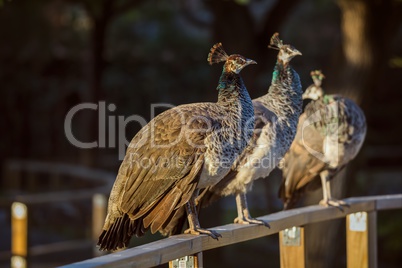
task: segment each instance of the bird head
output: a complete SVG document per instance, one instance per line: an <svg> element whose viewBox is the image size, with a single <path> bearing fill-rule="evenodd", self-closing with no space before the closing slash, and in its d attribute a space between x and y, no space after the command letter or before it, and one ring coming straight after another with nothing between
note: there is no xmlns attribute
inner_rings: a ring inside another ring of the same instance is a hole
<svg viewBox="0 0 402 268"><path fill-rule="evenodd" d="M321 70L314 70L310 72L310 76L311 76L314 83L317 87L320 87L322 83L322 81L325 77L322 72Z"/></svg>
<svg viewBox="0 0 402 268"><path fill-rule="evenodd" d="M322 98L324 94L322 87L321 88L322 81L325 77L320 70L315 70L310 73L310 74L314 83L313 85L309 86L303 94L302 97L304 99L309 99L316 100Z"/></svg>
<svg viewBox="0 0 402 268"><path fill-rule="evenodd" d="M242 69L246 66L252 64L257 64L254 60L248 59L241 55L237 54L230 55L230 56L225 52L221 43L216 43L211 49L207 59L210 65L215 64L213 63L225 62L224 67L224 71L227 72L232 72L238 74L239 74Z"/></svg>
<svg viewBox="0 0 402 268"><path fill-rule="evenodd" d="M279 33L276 33L271 37L270 44L268 47L274 49L279 50L278 57L278 61L283 62L281 63L286 64L290 62L292 58L298 55L302 55L302 53L292 46L291 45L283 44L282 40L279 39Z"/></svg>

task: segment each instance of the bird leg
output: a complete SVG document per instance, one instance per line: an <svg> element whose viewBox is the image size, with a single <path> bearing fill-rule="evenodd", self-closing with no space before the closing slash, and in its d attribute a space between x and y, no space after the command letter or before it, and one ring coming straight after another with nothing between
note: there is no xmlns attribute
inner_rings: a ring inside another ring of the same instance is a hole
<svg viewBox="0 0 402 268"><path fill-rule="evenodd" d="M193 234L195 235L206 234L213 238L214 239L218 240L219 237L222 237L218 232L201 228L199 223L197 209L195 205L195 198L198 194L198 193L197 189L196 191L187 203L185 204L189 226L189 228L183 232L186 234Z"/></svg>
<svg viewBox="0 0 402 268"><path fill-rule="evenodd" d="M251 217L249 212L247 203L246 196L245 194L237 194L236 197L236 202L237 206L238 216L239 217L235 218L234 223L243 224L256 224L263 225L269 228L270 228L270 225L266 222L265 221L256 219Z"/></svg>
<svg viewBox="0 0 402 268"><path fill-rule="evenodd" d="M321 205L328 206L332 206L336 207L343 212L344 210L342 206L349 207L349 204L341 200L339 200L332 198L330 184L329 173L327 170L320 173L321 180L323 192L323 198L320 202L319 204Z"/></svg>

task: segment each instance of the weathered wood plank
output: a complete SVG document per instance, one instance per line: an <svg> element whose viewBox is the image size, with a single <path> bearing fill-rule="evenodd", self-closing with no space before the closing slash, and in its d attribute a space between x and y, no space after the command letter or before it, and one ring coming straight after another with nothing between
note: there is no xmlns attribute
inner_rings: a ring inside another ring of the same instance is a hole
<svg viewBox="0 0 402 268"><path fill-rule="evenodd" d="M397 209L402 207L402 199L401 197L402 195L386 195L388 196L384 196L376 201L377 205L377 210L392 209Z"/></svg>
<svg viewBox="0 0 402 268"><path fill-rule="evenodd" d="M87 190L64 191L58 192L44 193L38 194L20 195L15 197L14 200L31 205L36 205L52 203L59 202L79 200L87 199L91 199L95 193L109 194L111 187L100 187L96 188L92 188Z"/></svg>
<svg viewBox="0 0 402 268"><path fill-rule="evenodd" d="M29 248L29 256L40 256L40 255L53 253L60 252L66 252L74 250L87 250L93 245L93 241L81 239L82 240L76 240L57 242L46 244L40 245L36 245Z"/></svg>
<svg viewBox="0 0 402 268"><path fill-rule="evenodd" d="M280 268L302 268L306 267L305 256L304 228L300 227L292 227L294 228L287 229L279 232L280 254Z"/></svg>
<svg viewBox="0 0 402 268"><path fill-rule="evenodd" d="M169 268L202 268L203 266L203 261L202 252L200 252L198 253L190 256L186 256L170 261L169 262Z"/></svg>
<svg viewBox="0 0 402 268"><path fill-rule="evenodd" d="M23 268L27 267L28 247L28 210L26 205L18 202L13 202L11 209L11 221L12 227L11 242L11 250L12 254L10 266L13 268L17 268L18 267Z"/></svg>
<svg viewBox="0 0 402 268"><path fill-rule="evenodd" d="M27 257L28 253L28 210L26 205L18 202L13 202L11 209L11 215L12 237L11 242L12 240L11 249L12 255L15 256Z"/></svg>
<svg viewBox="0 0 402 268"><path fill-rule="evenodd" d="M115 178L115 174L101 170L76 165L35 161L21 160L10 160L4 165L4 169L7 170L6 175L9 176L14 176L19 175L21 171L27 171L29 176L35 176L35 173L40 172L52 174L54 178L61 175L76 177L84 180L93 182L94 187L87 189L75 190L73 194L71 191L64 191L47 193L33 194L26 194L13 197L13 201L17 201L29 205L76 200L91 198L96 193L108 195L112 187L113 182ZM28 182L34 186L36 179L28 178ZM18 180L13 177L9 180ZM42 177L38 176L38 180Z"/></svg>
<svg viewBox="0 0 402 268"><path fill-rule="evenodd" d="M311 206L287 211L283 211L264 216L259 218L270 222L271 228L269 229L263 226L255 225L248 225L230 224L213 228L210 228L220 233L223 236L217 241L205 235L196 236L190 235L178 235L144 245L107 255L64 266L65 268L80 267L151 267L168 262L183 256L193 255L199 252L211 249L245 241L277 233L282 230L295 226L301 226L312 223L328 220L346 217L347 214L363 211L373 212L377 209L389 209L402 208L402 194L389 196L364 197L345 199L345 201L350 203L350 208L346 208L344 213L334 207Z"/></svg>
<svg viewBox="0 0 402 268"><path fill-rule="evenodd" d="M346 235L347 267L350 268L359 267L364 268L368 268L368 235L367 212L359 212L357 213L349 214L346 218Z"/></svg>
<svg viewBox="0 0 402 268"><path fill-rule="evenodd" d="M352 267L373 268L377 268L377 218L376 220L377 211L371 212L361 212L350 214L346 217L346 231L347 267L352 268Z"/></svg>
<svg viewBox="0 0 402 268"><path fill-rule="evenodd" d="M378 267L377 246L377 213L378 212L374 211L368 213L368 241L369 267L372 268L376 268Z"/></svg>

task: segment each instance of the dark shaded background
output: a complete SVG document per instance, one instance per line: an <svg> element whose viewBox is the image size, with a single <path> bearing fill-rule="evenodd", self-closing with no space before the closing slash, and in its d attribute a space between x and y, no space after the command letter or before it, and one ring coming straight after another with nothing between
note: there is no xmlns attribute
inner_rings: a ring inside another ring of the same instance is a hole
<svg viewBox="0 0 402 268"><path fill-rule="evenodd" d="M354 99L361 105L367 117L368 131L365 144L356 160L351 164L346 174L334 181L335 196L353 196L402 193L402 129L401 125L402 85L402 2L395 0L291 0L287 1L231 0L148 1L140 0L0 0L0 126L2 133L0 148L0 161L2 165L9 159L25 159L80 164L116 172L120 163L117 147L106 143L106 148L88 149L77 148L67 140L64 130L65 116L72 107L85 102L115 104L115 111L106 110L106 118L126 118L132 115L140 115L149 121L151 104L160 103L178 104L216 100L216 86L222 66L208 66L206 59L210 47L218 41L222 42L228 53L238 53L257 61L258 65L247 68L241 73L253 99L265 93L270 83L276 52L267 48L270 36L277 30L284 41L293 45L304 54L291 62L299 74L304 88L311 84L309 71L320 68L326 76L323 87L330 93L341 93ZM279 267L278 237L272 236L204 253L204 264L210 267L248 266L253 267ZM309 267L345 267L345 252L343 239L336 239L344 222L340 220L312 226L309 236L312 250L309 254ZM402 238L402 216L400 211L379 212L379 267L396 267L401 262ZM276 196L280 178L276 170L269 179L259 180L249 198L253 216L257 216L280 210L282 205ZM97 111L83 110L73 118L73 133L80 141L99 140ZM201 222L206 228L230 222L235 217L234 198L228 198L201 213ZM32 243L67 239L88 233L89 220L84 206L83 211L75 210L71 217L79 227L76 232L64 231L56 235L47 230L31 239ZM7 227L0 232L0 251L10 250L9 237L8 206L0 210L0 224ZM131 139L139 129L139 123L132 122L116 130L117 134ZM0 199L16 193L5 187L8 178L3 176L0 181ZM142 244L161 237L155 234L142 239L133 239L133 245ZM306 199L305 204L316 203L320 196L319 191ZM65 212L56 211L45 218L50 222Z"/></svg>

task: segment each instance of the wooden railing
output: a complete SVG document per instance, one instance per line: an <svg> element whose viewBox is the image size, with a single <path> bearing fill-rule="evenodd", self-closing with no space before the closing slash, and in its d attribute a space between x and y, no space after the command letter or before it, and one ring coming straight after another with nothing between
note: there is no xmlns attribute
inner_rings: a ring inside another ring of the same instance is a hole
<svg viewBox="0 0 402 268"><path fill-rule="evenodd" d="M377 230L376 226L378 210L402 209L402 194L393 195L362 197L344 199L351 205L343 212L333 207L312 206L270 214L259 218L270 223L270 229L263 226L231 224L212 228L223 236L217 241L205 235L196 236L192 235L179 235L107 255L63 266L65 268L86 267L151 267L170 262L170 267L190 267L192 266L182 266L191 259L193 267L202 267L202 252L208 250L279 233L280 237L280 255L281 267L305 267L304 234L303 226L318 222L347 217L346 231L347 239L347 261L348 267L377 267ZM192 258L183 258L188 255ZM203 264L208 267L207 263Z"/></svg>
<svg viewBox="0 0 402 268"><path fill-rule="evenodd" d="M11 267L27 267L27 257L77 249L91 248L100 233L106 214L107 198L115 178L115 174L101 170L93 169L81 166L67 164L20 160L12 160L6 162L3 169L6 186L7 189L11 189L18 194L7 196L2 199L2 206L7 206L11 207L11 227L12 231L11 240ZM30 245L28 237L29 229L28 223L31 211L33 206L39 206L46 210L46 206L57 203L63 203L82 200L92 200L92 237L83 237L82 239L39 245ZM65 184L65 180L71 181L73 178L79 185L75 188L49 192L40 191L41 180L44 175L48 177L52 188L58 188L63 189L62 185ZM98 256L102 253L94 249L94 256ZM84 183L86 187L77 187ZM27 193L32 191L37 193Z"/></svg>

